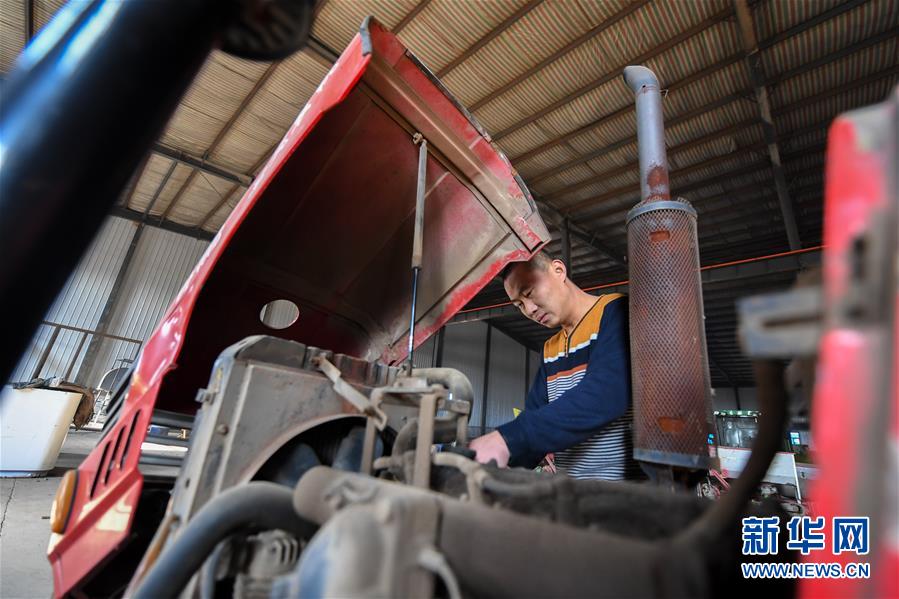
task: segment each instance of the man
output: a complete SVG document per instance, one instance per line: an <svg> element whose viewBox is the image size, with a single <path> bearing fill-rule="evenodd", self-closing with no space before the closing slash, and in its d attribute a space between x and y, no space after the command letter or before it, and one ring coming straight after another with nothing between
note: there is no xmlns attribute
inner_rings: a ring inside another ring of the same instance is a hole
<svg viewBox="0 0 899 599"><path fill-rule="evenodd" d="M473 440L470 445L481 464L495 460L500 467L513 466L533 467L548 454L554 454L556 469L576 478L622 480L639 476L639 468L632 459L630 370L626 298L620 294L593 296L581 290L568 278L565 264L540 252L529 261L510 264L502 273L505 289L512 302L527 317L548 328L562 327L560 331L545 343L542 363L527 397L525 410L514 420L501 426L495 431Z"/></svg>

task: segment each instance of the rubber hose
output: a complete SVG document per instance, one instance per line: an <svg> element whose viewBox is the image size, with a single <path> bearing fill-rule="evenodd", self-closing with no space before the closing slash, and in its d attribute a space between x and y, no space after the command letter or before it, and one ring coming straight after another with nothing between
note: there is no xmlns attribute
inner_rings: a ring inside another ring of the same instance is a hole
<svg viewBox="0 0 899 599"><path fill-rule="evenodd" d="M731 486L728 492L678 537L678 542L701 546L709 544L712 539L719 538L727 528L736 524L762 480L778 450L788 421L788 397L784 384L784 365L778 361L763 360L752 362L758 391L758 400L760 411L758 434L754 441L751 454L741 474Z"/></svg>
<svg viewBox="0 0 899 599"><path fill-rule="evenodd" d="M417 441L418 427L418 418L411 418L400 430L394 442L391 456L401 456L407 451L413 450ZM434 432L433 443L449 443L456 440L456 424L454 420L439 418L434 420Z"/></svg>
<svg viewBox="0 0 899 599"><path fill-rule="evenodd" d="M225 491L205 504L188 523L174 541L164 549L155 565L149 570L133 595L133 599L159 599L165 597L177 597L219 543L225 538L239 530L249 528L264 530L280 529L306 539L315 531L315 526L301 518L293 508L293 494L290 488L267 482L251 482Z"/></svg>

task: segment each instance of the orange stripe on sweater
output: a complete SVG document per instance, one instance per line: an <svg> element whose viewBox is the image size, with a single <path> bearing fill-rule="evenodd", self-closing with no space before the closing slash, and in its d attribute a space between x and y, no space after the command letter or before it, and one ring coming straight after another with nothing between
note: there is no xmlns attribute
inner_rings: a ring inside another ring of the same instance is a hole
<svg viewBox="0 0 899 599"><path fill-rule="evenodd" d="M580 365L565 371L562 371L553 375L547 377L547 382L551 382L560 377L568 376L584 370L586 369L587 365L586 363Z"/></svg>

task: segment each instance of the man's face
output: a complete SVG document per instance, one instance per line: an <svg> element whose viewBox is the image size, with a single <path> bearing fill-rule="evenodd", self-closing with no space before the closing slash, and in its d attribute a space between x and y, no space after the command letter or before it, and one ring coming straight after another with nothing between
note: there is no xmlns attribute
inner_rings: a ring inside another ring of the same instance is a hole
<svg viewBox="0 0 899 599"><path fill-rule="evenodd" d="M553 260L549 268L532 269L525 263L516 266L505 280L504 285L507 294L512 302L526 317L548 328L555 328L561 326L562 318L565 307L566 291L564 283L566 274L564 265L561 261Z"/></svg>

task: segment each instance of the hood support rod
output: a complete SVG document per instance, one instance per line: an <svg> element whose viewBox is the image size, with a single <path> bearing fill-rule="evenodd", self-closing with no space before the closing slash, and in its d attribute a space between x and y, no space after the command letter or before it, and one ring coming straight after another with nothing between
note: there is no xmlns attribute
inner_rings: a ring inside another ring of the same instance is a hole
<svg viewBox="0 0 899 599"><path fill-rule="evenodd" d="M416 316L417 293L422 262L423 230L426 177L427 153L427 142L420 133L416 133L411 140L419 147L419 156L417 182L414 232L412 258L412 296L411 303L407 361L407 373L411 375L413 368L414 332Z"/></svg>

